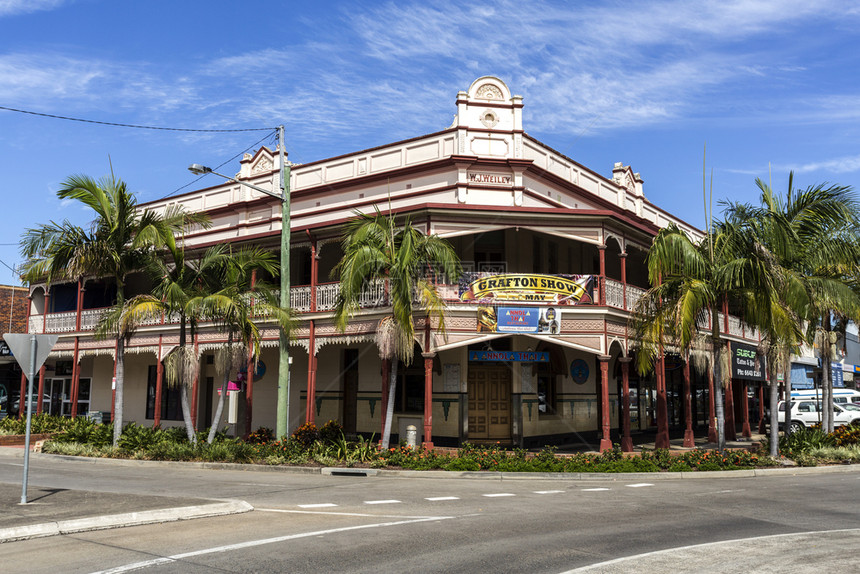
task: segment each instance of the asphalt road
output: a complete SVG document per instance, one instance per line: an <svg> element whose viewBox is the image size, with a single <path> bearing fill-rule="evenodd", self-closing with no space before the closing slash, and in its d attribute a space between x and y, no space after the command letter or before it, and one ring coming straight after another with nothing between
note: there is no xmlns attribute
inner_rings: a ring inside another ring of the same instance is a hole
<svg viewBox="0 0 860 574"><path fill-rule="evenodd" d="M39 459L31 464L31 485L164 496L243 499L256 508L246 514L29 540L0 545L0 569L4 572L93 572L97 571L192 572L648 572L860 572L860 513L856 505L860 474L783 475L772 477L683 480L512 480L334 477L280 473L191 469L148 465L124 467ZM0 459L0 482L20 481L20 468Z"/></svg>

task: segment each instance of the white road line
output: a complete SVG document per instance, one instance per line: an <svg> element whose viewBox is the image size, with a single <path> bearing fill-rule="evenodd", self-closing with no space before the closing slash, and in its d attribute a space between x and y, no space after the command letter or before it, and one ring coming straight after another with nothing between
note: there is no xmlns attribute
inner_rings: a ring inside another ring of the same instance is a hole
<svg viewBox="0 0 860 574"><path fill-rule="evenodd" d="M493 494L484 494L481 496L488 497L512 497L517 495L510 493L495 493Z"/></svg>
<svg viewBox="0 0 860 574"><path fill-rule="evenodd" d="M364 501L364 504L372 505L381 504L390 504L401 503L401 501L392 499L388 499L390 500L380 500Z"/></svg>
<svg viewBox="0 0 860 574"><path fill-rule="evenodd" d="M632 484L624 485L631 488L635 488L644 487L654 486L654 484L650 483L635 483L637 484Z"/></svg>
<svg viewBox="0 0 860 574"><path fill-rule="evenodd" d="M582 489L583 492L589 492L606 491L610 490L609 488L601 487L597 488L594 488Z"/></svg>
<svg viewBox="0 0 860 574"><path fill-rule="evenodd" d="M534 491L535 494L550 494L563 493L566 491L560 490L546 490L544 491Z"/></svg>
<svg viewBox="0 0 860 574"><path fill-rule="evenodd" d="M362 513L339 512L323 511L301 510L277 509L270 509L254 508L254 511L278 513L303 514L314 515L337 516L365 517L380 518L413 519L433 518L426 516L415 516L393 515Z"/></svg>
<svg viewBox="0 0 860 574"><path fill-rule="evenodd" d="M299 504L298 507L307 509L308 508L325 508L336 507L337 505L333 503L318 503L316 504Z"/></svg>
<svg viewBox="0 0 860 574"><path fill-rule="evenodd" d="M837 530L831 530L807 532L801 532L753 537L691 545L672 548L619 558L566 571L560 574L578 574L595 571L605 571L606 567L627 562L633 562L648 557L666 555L684 550L722 546L728 548L741 544L748 544L753 541L760 540L771 540L792 537L807 537L819 534L827 534L849 532L855 532L860 533L860 529L841 529Z"/></svg>
<svg viewBox="0 0 860 574"><path fill-rule="evenodd" d="M249 548L303 538L320 536L356 530L394 526L454 518L449 516L441 516L391 522L345 527L289 535L209 548L155 559L132 563L106 570L95 572L91 574L118 574L144 568L171 563L181 560L209 554L220 553Z"/></svg>
<svg viewBox="0 0 860 574"><path fill-rule="evenodd" d="M459 497L451 496L443 496L441 497L431 497L425 498L425 500L430 501L444 501L459 500Z"/></svg>

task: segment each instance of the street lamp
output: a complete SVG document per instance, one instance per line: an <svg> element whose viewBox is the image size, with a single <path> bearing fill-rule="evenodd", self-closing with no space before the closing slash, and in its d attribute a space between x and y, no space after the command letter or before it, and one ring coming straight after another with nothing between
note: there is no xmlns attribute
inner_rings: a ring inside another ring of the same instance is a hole
<svg viewBox="0 0 860 574"><path fill-rule="evenodd" d="M279 143L279 154L281 167L280 182L280 194L214 171L210 168L199 164L193 164L189 166L188 170L197 175L213 174L281 200L282 212L281 245L280 267L281 271L280 292L280 303L283 310L290 307L290 191L289 187L290 169L285 157L284 144L284 126L280 125L278 129ZM277 404L276 437L283 437L289 435L289 395L290 391L289 366L290 362L288 337L284 329L279 328L279 348L280 352L279 361Z"/></svg>

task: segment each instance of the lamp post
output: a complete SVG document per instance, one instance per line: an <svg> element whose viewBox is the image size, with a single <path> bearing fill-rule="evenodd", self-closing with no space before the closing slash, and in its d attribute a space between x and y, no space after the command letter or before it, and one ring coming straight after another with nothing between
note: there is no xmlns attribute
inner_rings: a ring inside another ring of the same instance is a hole
<svg viewBox="0 0 860 574"><path fill-rule="evenodd" d="M289 185L290 169L285 157L284 144L284 126L280 124L278 128L279 146L279 154L281 167L280 182L280 195L271 191L220 173L215 172L210 168L195 163L188 167L189 171L198 175L213 174L281 200L282 214L280 272L280 302L282 309L290 308L290 191ZM290 391L289 368L290 361L288 336L284 329L279 328L279 358L276 433L277 438L288 435L290 427L289 414L289 395Z"/></svg>

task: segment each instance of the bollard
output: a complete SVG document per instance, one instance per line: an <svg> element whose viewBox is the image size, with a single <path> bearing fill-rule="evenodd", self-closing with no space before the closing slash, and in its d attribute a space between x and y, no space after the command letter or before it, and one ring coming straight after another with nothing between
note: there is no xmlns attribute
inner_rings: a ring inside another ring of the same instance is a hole
<svg viewBox="0 0 860 574"><path fill-rule="evenodd" d="M408 425L406 428L406 438L407 446L412 449L416 447L417 437L417 429L415 425Z"/></svg>

